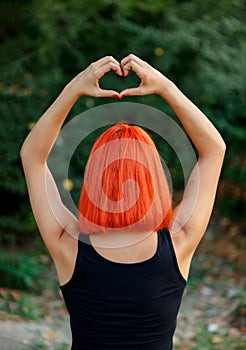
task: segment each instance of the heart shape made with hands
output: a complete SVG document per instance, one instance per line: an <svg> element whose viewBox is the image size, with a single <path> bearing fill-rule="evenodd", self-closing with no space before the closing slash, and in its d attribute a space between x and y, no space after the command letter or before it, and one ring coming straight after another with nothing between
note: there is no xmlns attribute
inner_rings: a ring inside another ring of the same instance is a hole
<svg viewBox="0 0 246 350"><path fill-rule="evenodd" d="M141 80L137 74L131 69L125 74L119 75L118 73L113 70L111 70L103 75L103 77L99 79L100 84L100 88L102 84L103 85L103 89L110 90L112 90L112 79L110 82L110 76L114 80L113 83L117 82L117 87L116 89L118 90L120 84L121 91L114 95L115 98L121 99L128 95L122 94L123 91L127 89L129 93L131 89L135 89L140 87ZM123 71L121 67L122 73ZM114 88L113 86L113 90L115 90Z"/></svg>

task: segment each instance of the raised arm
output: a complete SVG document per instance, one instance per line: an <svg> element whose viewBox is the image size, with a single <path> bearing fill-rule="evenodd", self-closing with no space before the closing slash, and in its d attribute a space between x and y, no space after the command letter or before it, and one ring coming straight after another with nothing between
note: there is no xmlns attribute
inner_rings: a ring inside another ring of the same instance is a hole
<svg viewBox="0 0 246 350"><path fill-rule="evenodd" d="M47 165L47 159L65 119L73 105L80 96L87 95L97 97L119 97L118 93L112 90L102 90L99 86L99 80L104 74L112 69L118 74L122 75L119 63L114 58L107 56L92 64L78 75L66 86L58 97L38 121L25 140L21 149L21 157L32 208L39 230L53 258L59 253L61 238L70 235L63 235L68 231L75 234L78 234L78 221L63 204L60 198L56 185Z"/></svg>
<svg viewBox="0 0 246 350"><path fill-rule="evenodd" d="M180 261L190 259L201 239L207 227L211 214L215 199L217 187L226 148L225 144L219 133L210 121L177 87L177 86L158 71L134 55L130 55L122 60L121 65L126 76L131 68L140 77L141 82L139 87L132 89L127 89L121 92L121 96L127 96L153 94L158 94L164 98L174 111L181 122L186 132L199 153L199 157L186 185L183 198L180 204L174 210L174 214L172 227L173 239L179 252L179 257Z"/></svg>

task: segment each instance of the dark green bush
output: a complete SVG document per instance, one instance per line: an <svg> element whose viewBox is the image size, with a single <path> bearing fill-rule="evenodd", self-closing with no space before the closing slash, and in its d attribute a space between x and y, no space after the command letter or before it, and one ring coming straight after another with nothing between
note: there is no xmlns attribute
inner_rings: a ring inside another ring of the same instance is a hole
<svg viewBox="0 0 246 350"><path fill-rule="evenodd" d="M245 151L246 147L245 134L245 81L244 77L245 65L245 29L243 15L243 2L239 0L214 2L210 0L181 1L173 0L144 1L136 0L118 1L114 0L78 1L80 0L64 1L45 0L40 2L32 1L1 2L0 53L0 70L1 74L0 89L0 139L1 170L0 177L1 211L0 228L2 242L14 240L35 230L35 224L30 211L25 183L19 158L20 147L31 126L39 117L71 78L93 61L105 55L112 55L119 60L129 53L135 53L163 72L177 84L211 119L221 132L228 146L222 180L224 187L217 204L223 215L228 215L238 222L245 210ZM106 87L117 86L119 90L137 83L134 77L125 81L111 74L104 78L102 85ZM83 97L76 103L70 115L74 116L88 108L108 101ZM137 97L130 100L152 105L172 115L172 112L158 96L149 96L144 98ZM227 187L236 184L229 193Z"/></svg>
<svg viewBox="0 0 246 350"><path fill-rule="evenodd" d="M37 279L40 274L41 270L40 266L38 265L36 260L28 255L14 254L9 255L5 253L5 254L2 253L0 257L0 277L1 275L0 287L19 289L26 290L33 290L37 283Z"/></svg>

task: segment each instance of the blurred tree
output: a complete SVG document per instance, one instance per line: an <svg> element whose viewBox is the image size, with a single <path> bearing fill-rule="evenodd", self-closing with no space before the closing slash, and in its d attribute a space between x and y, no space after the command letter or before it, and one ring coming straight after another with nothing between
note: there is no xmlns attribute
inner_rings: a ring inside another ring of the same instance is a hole
<svg viewBox="0 0 246 350"><path fill-rule="evenodd" d="M242 221L245 210L246 165L245 152L245 92L245 49L244 2L239 0L225 1L199 0L188 1L174 0L126 0L120 2L116 0L96 0L92 1L66 0L59 1L45 0L41 2L31 1L1 1L0 6L1 19L0 30L0 93L1 103L0 138L1 169L0 178L1 210L0 227L2 240L22 239L36 228L28 202L26 188L19 158L19 152L22 142L32 126L69 80L93 61L105 55L113 55L119 60L129 53L135 53L160 70L176 83L211 119L221 132L228 146L222 182L220 187L218 205L223 215ZM116 87L119 90L139 83L133 73L130 78L124 80L111 73L101 81L104 87ZM74 106L71 115L75 115L86 109L109 101L83 97ZM170 110L157 95L143 98L137 97L133 101L149 104L172 114ZM77 169L86 162L87 152L81 162L75 165L75 184ZM95 136L91 135L86 142L90 146ZM165 153L166 149L160 145L161 151ZM173 155L166 154L167 159Z"/></svg>

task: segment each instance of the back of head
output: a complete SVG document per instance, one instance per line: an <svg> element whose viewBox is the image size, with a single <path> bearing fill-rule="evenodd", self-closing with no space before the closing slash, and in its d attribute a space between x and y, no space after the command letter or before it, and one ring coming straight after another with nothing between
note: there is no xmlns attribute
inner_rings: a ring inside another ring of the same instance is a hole
<svg viewBox="0 0 246 350"><path fill-rule="evenodd" d="M79 202L80 222L80 228L82 232L88 234L118 229L128 232L142 232L155 231L161 228L170 226L172 215L171 200L171 196L166 177L160 160L159 155L154 143L148 134L140 127L123 123L119 123L109 128L98 138L93 147L86 166L84 181Z"/></svg>

